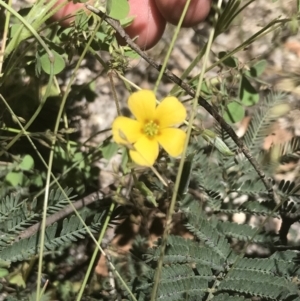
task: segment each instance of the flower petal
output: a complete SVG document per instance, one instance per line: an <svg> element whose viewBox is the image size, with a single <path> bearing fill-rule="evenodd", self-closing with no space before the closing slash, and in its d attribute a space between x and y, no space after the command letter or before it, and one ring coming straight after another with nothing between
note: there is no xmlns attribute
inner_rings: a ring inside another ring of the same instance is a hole
<svg viewBox="0 0 300 301"><path fill-rule="evenodd" d="M141 90L131 94L131 95L128 100L128 106L132 113L139 122L143 123L148 120L153 120L155 115L156 102L156 98L154 93L152 91L148 90Z"/></svg>
<svg viewBox="0 0 300 301"><path fill-rule="evenodd" d="M158 142L154 139L149 139L145 136L142 136L134 145L135 150L130 150L129 152L130 156L135 163L142 166L152 166L157 158L159 153L159 146Z"/></svg>
<svg viewBox="0 0 300 301"><path fill-rule="evenodd" d="M170 127L181 123L185 120L186 116L186 110L182 103L175 97L171 96L163 99L156 109L156 118L159 122L160 127L163 128Z"/></svg>
<svg viewBox="0 0 300 301"><path fill-rule="evenodd" d="M180 155L182 153L186 137L186 133L183 130L175 128L166 128L161 130L161 134L156 138L159 143L170 156L176 157Z"/></svg>
<svg viewBox="0 0 300 301"><path fill-rule="evenodd" d="M138 121L122 116L118 116L114 121L112 127L113 138L116 143L123 144L134 143L139 140L142 135L142 132L141 125Z"/></svg>

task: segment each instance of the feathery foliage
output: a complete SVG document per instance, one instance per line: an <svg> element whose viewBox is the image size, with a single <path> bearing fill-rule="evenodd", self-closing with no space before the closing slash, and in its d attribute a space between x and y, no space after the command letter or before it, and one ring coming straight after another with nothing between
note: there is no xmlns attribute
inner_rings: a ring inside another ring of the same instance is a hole
<svg viewBox="0 0 300 301"><path fill-rule="evenodd" d="M39 242L40 233L38 232L28 238L19 239L18 235L40 219L40 215L27 210L29 199L19 203L19 196L10 195L3 199L1 203L1 221L0 252L0 258L8 262L26 260L38 253L40 247ZM86 229L77 216L74 215L63 220L61 225L57 222L51 225L46 228L46 235L45 250L50 251L63 247L67 247L70 243L75 242L86 237L87 233ZM66 201L61 191L57 190L52 190L49 196L49 201L51 205L48 212L52 214L60 210L66 205ZM104 211L100 214L96 214L89 223L89 228L92 233L97 233L101 227ZM81 216L84 222L88 216L88 211L82 211ZM72 189L66 189L64 193L68 196L72 191Z"/></svg>
<svg viewBox="0 0 300 301"><path fill-rule="evenodd" d="M255 298L259 300L284 300L289 301L300 300L300 294L298 285L299 271L298 264L300 252L296 250L279 251L282 243L282 231L277 232L264 227L264 223L277 223L281 217L292 213L296 216L292 223L299 220L297 213L300 195L298 187L293 181L281 181L273 186L280 199L281 204L276 203L268 193L255 173L247 174L251 167L244 158L238 155L229 157L222 156L216 149L207 153L207 145L197 141L190 149L190 153L194 154L190 170L190 186L199 189L202 195L199 200L188 192L180 201L177 209L184 214L185 228L192 238L188 239L174 235L169 235L163 261L157 296L157 300L251 300ZM250 133L246 138L249 147L253 149L258 160L266 160L259 149L264 132L270 125L273 119L271 112L274 105L282 102L282 95L272 95L266 101L252 123ZM157 263L160 258L160 241L157 246L147 251L144 258L150 271L137 279L138 285L132 289L139 296L138 300L149 300ZM247 223L235 223L234 218L237 213L242 214L247 221L255 217L257 224L251 226ZM264 250L264 258L249 258L256 250ZM288 156L288 151L283 155ZM254 180L250 175L255 175ZM290 151L296 150L290 147Z"/></svg>

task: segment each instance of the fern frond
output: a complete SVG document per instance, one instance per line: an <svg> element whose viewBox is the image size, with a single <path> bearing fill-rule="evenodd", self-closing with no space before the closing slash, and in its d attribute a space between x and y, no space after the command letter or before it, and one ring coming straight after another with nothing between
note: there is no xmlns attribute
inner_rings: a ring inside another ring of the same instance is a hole
<svg viewBox="0 0 300 301"><path fill-rule="evenodd" d="M250 226L246 224L238 224L231 222L227 222L229 221L222 222L220 221L217 228L219 232L220 232L229 237L237 239L240 241L244 241L246 242L251 240L249 239L253 239L250 241L257 243L269 243L273 242L273 240L271 236L266 234L266 233L261 234L257 234L257 229Z"/></svg>
<svg viewBox="0 0 300 301"><path fill-rule="evenodd" d="M294 265L291 260L296 255L296 254L287 253L286 255L290 260L286 261L277 258L283 254L276 254L273 258L257 259L243 258L237 262L232 269L230 269L224 280L219 283L218 291L236 291L240 293L244 293L271 299L285 300L289 297L293 297L290 301L299 296L297 284L288 279L294 274L295 270L293 269Z"/></svg>
<svg viewBox="0 0 300 301"><path fill-rule="evenodd" d="M173 264L175 265L166 266L162 269L161 280L167 280L178 279L189 276L193 276L194 274L194 273L190 265L186 264Z"/></svg>
<svg viewBox="0 0 300 301"><path fill-rule="evenodd" d="M49 194L49 198L50 202L59 202L66 199L65 195L69 197L69 196L73 190L73 188L68 188L67 186L64 190L64 194L58 187L56 190L54 189L51 190Z"/></svg>
<svg viewBox="0 0 300 301"><path fill-rule="evenodd" d="M231 254L232 257L232 251L228 242L225 236L216 229L216 224L214 228L214 223L210 220L204 214L199 213L200 209L194 208L198 206L195 202L191 206L191 210L187 211L187 215L188 221L185 225L188 230L196 236L199 240L210 248L212 252L214 252L220 256L223 260L227 260L228 256Z"/></svg>
<svg viewBox="0 0 300 301"><path fill-rule="evenodd" d="M226 279L221 282L218 288L218 292L223 292L225 291L243 293L270 299L277 300L286 300L290 297L297 297L298 293L298 289L296 285L282 278L278 277L274 277L272 282L264 281L264 277L257 278L249 280L249 279L240 278ZM288 300L293 300L292 298ZM243 273L239 274L242 275Z"/></svg>
<svg viewBox="0 0 300 301"><path fill-rule="evenodd" d="M179 280L183 278L190 277L195 275L195 268L196 268L197 272L196 274L204 279L209 280L213 280L214 278L213 273L212 275L212 270L207 266L197 263L195 267L193 265L184 263L185 264L177 264L167 265L163 266L161 276L161 280L162 282L166 282L175 280ZM151 279L155 276L155 272L153 269L152 271L148 273L150 279Z"/></svg>
<svg viewBox="0 0 300 301"><path fill-rule="evenodd" d="M170 286L170 283L160 283L158 290L157 298L156 300L170 301L195 300L195 301L200 300L207 293L208 287L208 281L197 276L187 277L179 280L175 280ZM173 288L176 287L176 289Z"/></svg>
<svg viewBox="0 0 300 301"><path fill-rule="evenodd" d="M207 203L209 207L210 207L212 211L219 211L221 208L223 202L223 198L221 194L217 192L211 191L207 191L207 198L208 196Z"/></svg>
<svg viewBox="0 0 300 301"><path fill-rule="evenodd" d="M270 258L278 260L281 260L287 262L293 262L300 257L300 252L298 251L286 250L288 251L278 251L273 254L272 254Z"/></svg>
<svg viewBox="0 0 300 301"><path fill-rule="evenodd" d="M257 155L261 148L262 143L265 138L267 134L271 124L274 122L277 117L274 113L272 109L274 106L284 102L285 98L286 98L285 94L279 93L273 93L266 97L262 105L257 109L252 117L251 122L246 133L244 137L244 141L246 145L249 149L253 156Z"/></svg>
<svg viewBox="0 0 300 301"><path fill-rule="evenodd" d="M49 204L47 210L47 215L50 215L62 209L66 206L69 205L69 202L67 198L66 200L65 194L70 199L74 198L75 196L70 197L70 195L73 190L73 188L65 188L64 190L64 194L61 190L62 189L51 190L49 196Z"/></svg>
<svg viewBox="0 0 300 301"><path fill-rule="evenodd" d="M282 275L287 276L294 276L297 269L295 269L295 263L292 261L287 261L279 259L277 259L275 255L274 257L259 259L243 258L236 263L235 269L239 269L244 271L248 270L253 271L258 271L263 273L266 274L282 276Z"/></svg>
<svg viewBox="0 0 300 301"><path fill-rule="evenodd" d="M10 194L12 195L6 197L0 201L0 210L1 208L0 217L0 230L2 233L0 236L0 250L7 244L13 241L16 236L22 231L33 224L37 221L39 215L28 209L27 200L20 202L20 195L14 195Z"/></svg>
<svg viewBox="0 0 300 301"><path fill-rule="evenodd" d="M214 296L212 300L215 301L248 301L252 300L247 298L247 299L242 296L230 296L230 295L226 293L224 294L220 294L216 296Z"/></svg>
<svg viewBox="0 0 300 301"><path fill-rule="evenodd" d="M206 192L218 192L222 193L225 189L224 182L222 178L222 173L223 169L218 163L216 159L213 156L209 157L203 152L198 152L194 157L194 162L200 162L194 164L192 175L192 179ZM210 173L210 177L207 176L208 172Z"/></svg>
<svg viewBox="0 0 300 301"><path fill-rule="evenodd" d="M36 205L36 200L30 200L26 199L21 201L19 193L15 195L11 194L10 196L7 196L0 201L0 230L4 232L0 237L0 250L8 244L13 242L16 236L17 236L23 231L27 228L36 223L40 219L40 214L34 213L33 209L35 209ZM49 207L47 211L47 215L51 214L60 210L65 207L68 202L59 188L55 190L51 190L49 197L49 203L54 205ZM67 188L65 192L68 196L73 190ZM27 209L31 207L31 210Z"/></svg>
<svg viewBox="0 0 300 301"><path fill-rule="evenodd" d="M287 141L278 145L273 146L271 147L269 152L272 153L273 151L276 152L276 157L280 159L280 163L283 164L290 162L291 160L296 161L300 160L299 159L300 154L298 152L300 144L300 137L294 137L289 141Z"/></svg>
<svg viewBox="0 0 300 301"><path fill-rule="evenodd" d="M168 246L164 258L164 263L169 265L181 263L198 263L204 266L208 266L213 269L220 271L224 270L224 262L220 256L216 253L212 252L208 247L202 246L197 242L185 239L181 237L170 235L168 238ZM157 261L160 257L160 252L159 247L155 249L150 249L146 255L147 261Z"/></svg>
<svg viewBox="0 0 300 301"><path fill-rule="evenodd" d="M258 215L274 217L278 217L279 219L279 214L276 212L272 212L276 205L273 200L271 201L263 201L261 202L257 201L255 202L251 200L252 201L247 201L242 204L239 208L240 211L251 214Z"/></svg>
<svg viewBox="0 0 300 301"><path fill-rule="evenodd" d="M237 188L238 192L242 194L249 194L253 193L257 194L262 193L266 191L266 189L261 180L261 179L258 178L257 173L252 170L251 172L247 173L240 177L239 181L236 183L241 185L238 187Z"/></svg>
<svg viewBox="0 0 300 301"><path fill-rule="evenodd" d="M19 207L22 207L22 203L20 203L20 195L18 194L15 195L13 194L9 195L8 195L0 201L0 227L3 222L10 218L10 217L15 211L20 210Z"/></svg>
<svg viewBox="0 0 300 301"><path fill-rule="evenodd" d="M54 224L46 228L45 238L46 236L45 246L44 246L46 250L54 250L59 247L67 247L71 243L79 240L85 238L87 232L77 216L72 216L69 218L64 219L63 224L62 230L57 234L58 223L54 223ZM25 260L38 253L39 247L39 232L28 239L24 239L13 243L5 247L0 250L0 258L7 261L16 261ZM92 225L88 227L92 233L98 232L100 228L103 215L98 216L98 220L94 220ZM87 216L83 214L82 217L84 221Z"/></svg>

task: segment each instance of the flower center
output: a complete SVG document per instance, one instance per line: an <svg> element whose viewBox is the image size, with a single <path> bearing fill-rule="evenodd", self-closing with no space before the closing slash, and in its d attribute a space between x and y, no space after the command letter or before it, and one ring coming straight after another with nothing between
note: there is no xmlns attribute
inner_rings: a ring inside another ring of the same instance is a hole
<svg viewBox="0 0 300 301"><path fill-rule="evenodd" d="M152 138L158 134L159 130L159 126L156 121L151 120L147 122L146 121L146 125L145 123L143 130L143 133L150 138Z"/></svg>

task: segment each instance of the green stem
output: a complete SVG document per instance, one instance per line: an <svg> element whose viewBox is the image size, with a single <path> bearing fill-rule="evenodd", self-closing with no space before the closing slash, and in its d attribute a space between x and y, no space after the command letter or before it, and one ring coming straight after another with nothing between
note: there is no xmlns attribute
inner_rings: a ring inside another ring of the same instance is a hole
<svg viewBox="0 0 300 301"><path fill-rule="evenodd" d="M187 11L190 4L191 0L187 0L184 8L177 26L173 36L172 39L170 46L166 55L161 69L160 70L157 80L154 87L154 92L156 95L157 90L161 80L164 73L172 51L179 33L181 28L181 26Z"/></svg>
<svg viewBox="0 0 300 301"><path fill-rule="evenodd" d="M202 82L204 77L206 63L208 62L208 58L215 32L215 28L213 28L210 34L209 40L207 45L206 52L204 58L203 67L200 74L199 82L197 87L196 94L193 101L193 107L189 121L189 124L183 152L181 158L175 183L172 197L169 209L166 218L166 226L163 234L160 252L160 256L158 261L158 265L155 274L154 283L151 296L151 301L155 301L156 297L162 269L163 265L163 260L166 247L167 243L167 238L169 234L177 197L181 178L182 173L189 141L190 136L191 134L192 126L197 108L198 102L198 98L200 94ZM219 0L218 7L221 7L222 1L223 0ZM217 12L215 17L217 20Z"/></svg>
<svg viewBox="0 0 300 301"><path fill-rule="evenodd" d="M1 49L0 54L0 75L2 71L2 68L4 60L4 52L5 52L7 36L9 31L9 25L11 13L8 11L6 15L4 29L3 33ZM9 0L8 2L8 6L11 7L12 3L12 0Z"/></svg>
<svg viewBox="0 0 300 301"><path fill-rule="evenodd" d="M80 290L76 299L76 301L80 301L82 297L84 290L90 275L93 267L94 267L94 263L98 254L99 250L96 248L95 248L87 270L85 274L84 280L83 281ZM108 214L104 223L98 240L98 244L100 245L104 236L110 220L111 218L112 213L115 208L115 203L112 203L109 209Z"/></svg>
<svg viewBox="0 0 300 301"><path fill-rule="evenodd" d="M229 52L220 59L208 67L205 71L206 72L207 72L211 70L222 63L222 62L231 57L236 53L242 50L249 45L260 38L281 27L283 22L288 22L285 20L274 20L271 22L244 42L233 50ZM176 86L171 90L170 94L175 95L177 95L178 91L182 88ZM189 80L188 83L190 84L200 75L196 75L196 76ZM188 75L190 71L188 73L184 72L180 79L183 79ZM194 66L194 62L198 61L196 59L190 64ZM281 23L275 26L275 24L279 22ZM199 57L202 52L202 50L199 55ZM266 29L271 28L268 30Z"/></svg>
<svg viewBox="0 0 300 301"><path fill-rule="evenodd" d="M169 209L167 213L166 220L166 224L162 239L160 250L160 255L155 273L153 286L151 294L151 301L155 301L157 294L159 284L163 265L163 260L167 243L167 238L169 234L171 225L172 218L174 211L179 187L180 179L182 174L185 157L186 150L188 145L189 137L189 132L188 132L185 143L184 150L182 154L177 176ZM154 91L156 91L159 83L164 72L172 49L172 45L174 45L176 39L182 23L184 17L188 8L190 1L187 1L180 19L179 23L177 27L169 49L165 60L163 66L160 71L158 79L156 83ZM189 130L191 131L192 120L189 124ZM196 102L197 104L197 98L195 98Z"/></svg>
<svg viewBox="0 0 300 301"><path fill-rule="evenodd" d="M65 106L68 94L71 89L71 86L75 79L76 72L79 68L82 61L85 56L90 45L100 26L100 23L91 36L88 42L77 63L73 73L71 77L67 86L65 94L63 96L62 100L56 120L54 131L54 135L52 141L51 149L48 162L48 169L46 177L46 180L43 211L43 217L41 227L40 247L39 258L38 272L37 289L37 301L40 295L40 289L42 270L43 258L44 248L43 248L45 240L46 219L48 203L50 184L51 172L53 164L55 144L60 122ZM92 233L90 231L85 224L83 220L77 212L75 212L78 217L82 223L85 227L88 233L93 237Z"/></svg>
<svg viewBox="0 0 300 301"><path fill-rule="evenodd" d="M114 83L113 78L112 70L111 69L108 73L108 75L110 83L112 93L113 97L116 107L118 116L121 116L121 113L120 106L116 91Z"/></svg>

